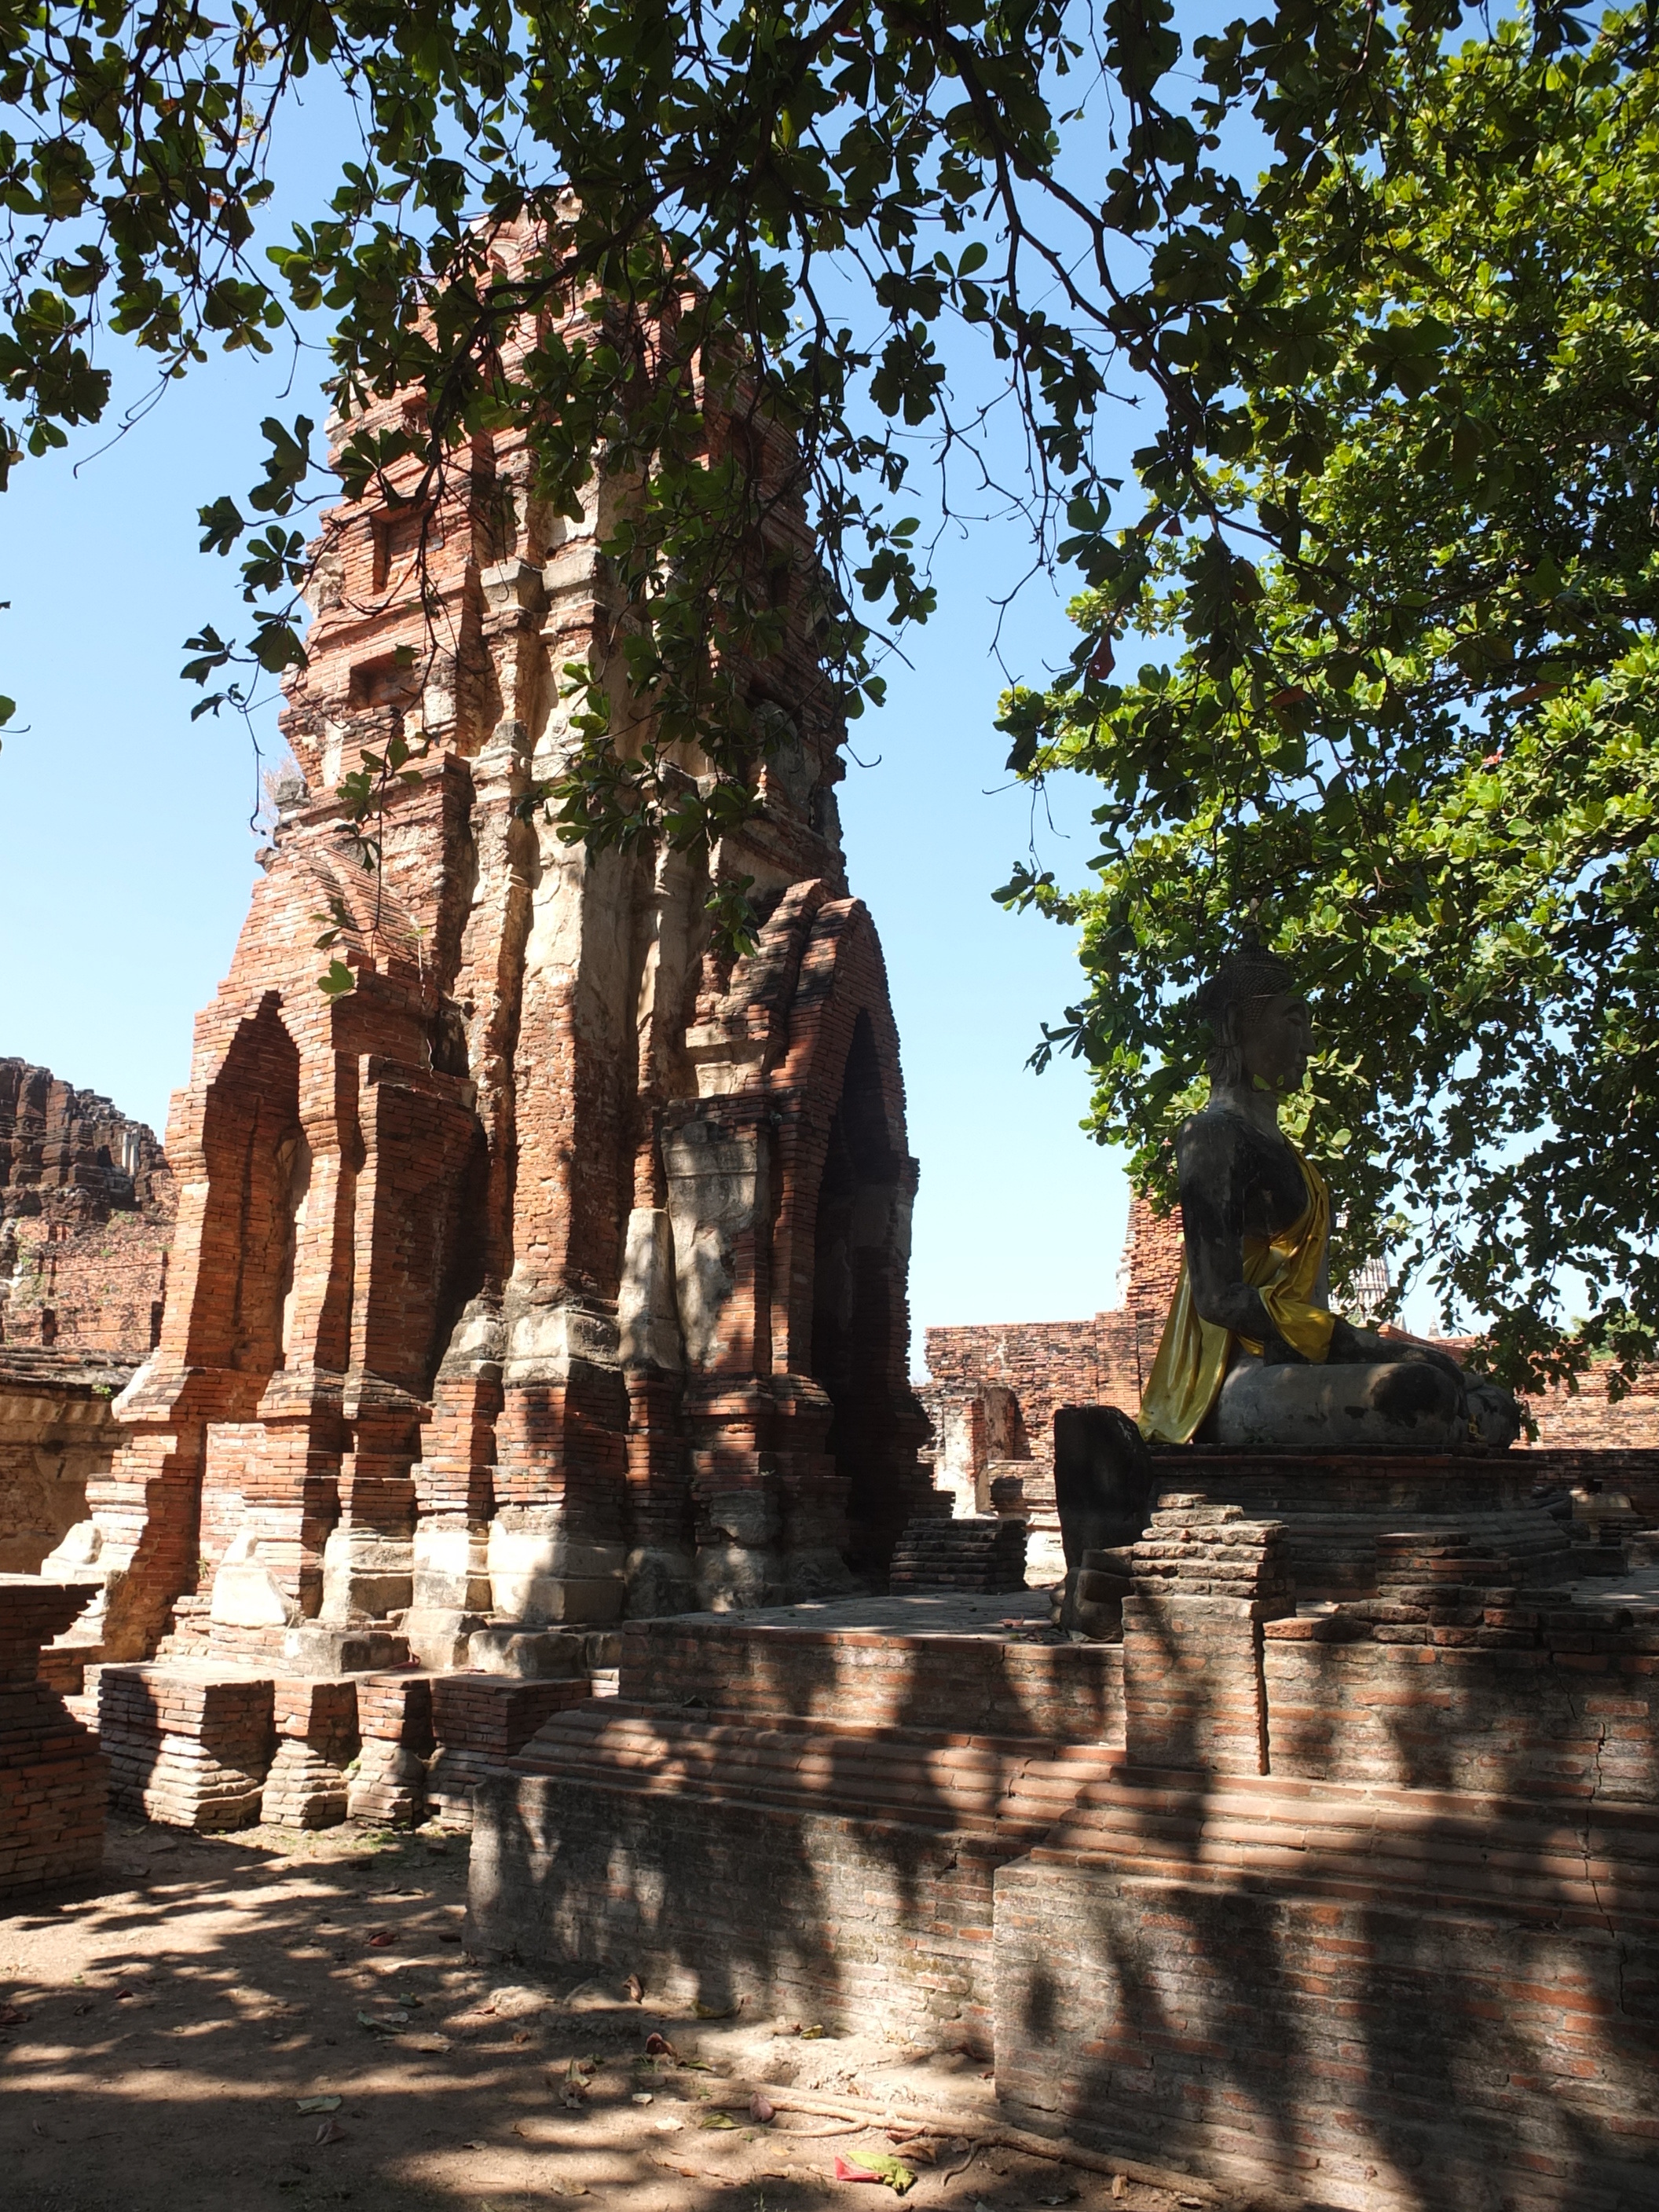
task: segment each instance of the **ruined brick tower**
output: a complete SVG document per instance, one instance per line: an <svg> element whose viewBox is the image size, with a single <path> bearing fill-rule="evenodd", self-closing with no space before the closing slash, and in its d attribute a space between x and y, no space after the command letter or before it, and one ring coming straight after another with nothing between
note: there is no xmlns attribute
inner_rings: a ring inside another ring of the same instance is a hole
<svg viewBox="0 0 1659 2212"><path fill-rule="evenodd" d="M167 1139L180 1206L160 1345L119 1407L128 1438L107 1480L94 1484L84 1547L106 1577L102 1613L85 1625L112 1659L200 1648L325 1668L346 1631L396 1631L428 1668L464 1664L466 1635L484 1620L532 1626L817 1595L881 1576L900 1528L932 1496L915 1454L926 1425L908 1386L906 1271L913 1191L896 1040L874 926L847 888L834 794L842 735L801 621L755 683L787 732L764 770L764 809L702 862L665 849L592 856L517 810L533 781L556 775L573 743L559 687L564 663L587 659L622 685L596 508L575 525L538 509L521 434L483 434L433 504L337 509L313 583L308 668L291 686L284 724L297 765L228 979L198 1022L190 1085L175 1097ZM339 780L398 731L427 748L388 805L379 883L337 835ZM754 953L732 960L711 944L704 898L714 880L749 878L763 926ZM769 572L813 559L804 511L782 500L764 528ZM332 1001L318 987L333 951L352 969L356 988ZM337 901L350 922L331 952L315 949ZM757 441L781 476L788 451L770 430ZM390 399L369 420L390 428L410 402ZM423 611L414 554L423 532L428 565ZM709 407L709 451L732 432Z"/></svg>

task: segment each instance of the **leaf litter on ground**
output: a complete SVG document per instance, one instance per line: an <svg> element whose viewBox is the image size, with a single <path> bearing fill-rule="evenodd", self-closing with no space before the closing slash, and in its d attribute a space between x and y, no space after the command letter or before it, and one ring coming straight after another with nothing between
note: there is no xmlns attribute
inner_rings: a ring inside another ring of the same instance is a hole
<svg viewBox="0 0 1659 2212"><path fill-rule="evenodd" d="M854 2162L838 2154L834 2162L834 2179L845 2182L865 2182L884 2184L901 2196L915 2185L916 2177L911 2169L892 2156L877 2154Z"/></svg>

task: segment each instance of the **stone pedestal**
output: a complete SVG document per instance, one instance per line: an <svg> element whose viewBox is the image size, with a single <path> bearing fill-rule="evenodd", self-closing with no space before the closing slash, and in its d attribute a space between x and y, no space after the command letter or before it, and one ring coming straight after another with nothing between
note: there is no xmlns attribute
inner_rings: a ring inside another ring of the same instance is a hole
<svg viewBox="0 0 1659 2212"><path fill-rule="evenodd" d="M1427 1532L1439 1528L1465 1538L1478 1552L1507 1555L1522 1583L1540 1586L1574 1573L1567 1534L1533 1494L1553 1455L1537 1450L1483 1454L1259 1451L1189 1446L1152 1449L1154 1496L1176 1492L1211 1504L1235 1505L1245 1517L1282 1523L1287 1559L1298 1599L1336 1599L1370 1595L1376 1589L1377 1539L1402 1529Z"/></svg>
<svg viewBox="0 0 1659 2212"><path fill-rule="evenodd" d="M104 1666L99 1674L100 1735L110 1762L112 1800L120 1809L160 1822L205 1832L254 1826L260 1820L264 1784L274 1754L272 1682L206 1666Z"/></svg>
<svg viewBox="0 0 1659 2212"><path fill-rule="evenodd" d="M620 1619L625 1595L623 1546L619 1542L586 1539L571 1534L562 1507L507 1506L500 1511L489 1531L488 1557L495 1621L533 1627L571 1622L601 1623Z"/></svg>

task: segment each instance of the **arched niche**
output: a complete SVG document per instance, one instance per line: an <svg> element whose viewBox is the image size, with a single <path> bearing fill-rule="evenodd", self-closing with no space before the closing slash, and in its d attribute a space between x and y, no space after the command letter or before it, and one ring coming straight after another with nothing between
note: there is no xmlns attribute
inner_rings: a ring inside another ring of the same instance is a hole
<svg viewBox="0 0 1659 2212"><path fill-rule="evenodd" d="M283 1304L292 1279L295 1215L310 1164L299 1116L300 1054L281 1018L277 994L269 993L252 1017L240 1023L205 1097L202 1128L202 1154L207 1187L200 1235L200 1261L186 1325L185 1361L191 1366L234 1370L263 1381L283 1362Z"/></svg>

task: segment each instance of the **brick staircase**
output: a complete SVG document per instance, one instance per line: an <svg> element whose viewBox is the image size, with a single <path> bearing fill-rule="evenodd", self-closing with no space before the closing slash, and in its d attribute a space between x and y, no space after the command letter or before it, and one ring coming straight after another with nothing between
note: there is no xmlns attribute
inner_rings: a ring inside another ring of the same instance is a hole
<svg viewBox="0 0 1659 2212"><path fill-rule="evenodd" d="M912 1519L901 1535L890 1565L890 1585L892 1589L949 1589L991 1594L1022 1590L1026 1587L1026 1522L1021 1518L979 1516L952 1519Z"/></svg>

